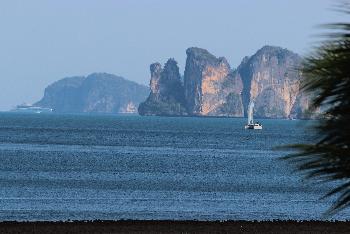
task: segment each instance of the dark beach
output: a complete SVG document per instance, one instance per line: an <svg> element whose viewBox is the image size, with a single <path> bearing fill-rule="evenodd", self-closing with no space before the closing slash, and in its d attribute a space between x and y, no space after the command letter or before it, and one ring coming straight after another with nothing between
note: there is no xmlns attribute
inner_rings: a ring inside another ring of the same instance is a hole
<svg viewBox="0 0 350 234"><path fill-rule="evenodd" d="M61 222L4 222L0 223L0 233L34 233L38 234L61 233L135 233L282 233L286 234L291 233L350 233L350 223L338 221L333 222L317 221L265 221L261 222L253 221L227 221L223 222L189 221L133 221L83 221Z"/></svg>

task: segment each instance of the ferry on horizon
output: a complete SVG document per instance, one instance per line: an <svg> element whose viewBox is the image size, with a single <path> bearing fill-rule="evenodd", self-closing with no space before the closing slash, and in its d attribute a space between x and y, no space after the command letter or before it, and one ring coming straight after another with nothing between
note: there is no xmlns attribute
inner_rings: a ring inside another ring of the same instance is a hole
<svg viewBox="0 0 350 234"><path fill-rule="evenodd" d="M52 113L53 111L53 109L51 108L45 108L37 106L35 106L28 104L24 103L20 105L18 105L12 110L10 111L15 112L32 113Z"/></svg>

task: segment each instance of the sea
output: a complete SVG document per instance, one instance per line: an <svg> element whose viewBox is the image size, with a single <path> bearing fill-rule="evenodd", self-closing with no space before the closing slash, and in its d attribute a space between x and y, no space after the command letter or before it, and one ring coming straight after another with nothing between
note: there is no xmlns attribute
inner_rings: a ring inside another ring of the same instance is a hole
<svg viewBox="0 0 350 234"><path fill-rule="evenodd" d="M334 200L330 199L319 199L335 185L306 180L300 172L295 171L295 167L280 158L292 152L276 147L297 143L311 142L317 139L312 129L313 121L262 119L258 120L263 124L263 130L244 130L246 119L237 118L164 117L128 115L56 114L30 114L1 112L0 117L0 221L77 220L252 220L301 220L322 219L344 220L349 219L350 210L344 210L334 216L323 216Z"/></svg>

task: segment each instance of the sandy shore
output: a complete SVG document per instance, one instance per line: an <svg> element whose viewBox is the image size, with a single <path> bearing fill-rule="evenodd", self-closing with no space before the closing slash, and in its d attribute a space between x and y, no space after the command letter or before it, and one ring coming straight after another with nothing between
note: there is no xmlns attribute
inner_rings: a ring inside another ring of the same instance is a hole
<svg viewBox="0 0 350 234"><path fill-rule="evenodd" d="M0 222L0 233L35 233L39 234L60 233L142 233L285 233L283 234L296 233L350 233L350 222L337 222L307 221L300 222L294 221L268 221L260 222L238 221L217 222L187 221L84 221L78 221L74 222Z"/></svg>

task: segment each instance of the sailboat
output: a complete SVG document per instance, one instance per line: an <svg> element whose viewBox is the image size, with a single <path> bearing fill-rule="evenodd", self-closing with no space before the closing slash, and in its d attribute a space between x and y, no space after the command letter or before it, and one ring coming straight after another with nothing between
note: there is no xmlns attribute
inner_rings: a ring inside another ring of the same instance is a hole
<svg viewBox="0 0 350 234"><path fill-rule="evenodd" d="M263 125L258 122L254 123L253 116L254 102L255 101L251 100L248 106L248 122L245 126L245 129L251 129L262 130Z"/></svg>

